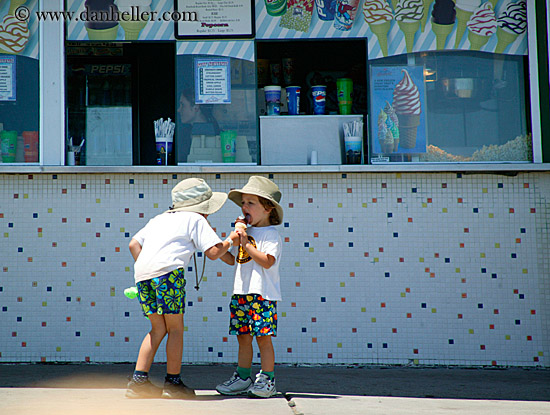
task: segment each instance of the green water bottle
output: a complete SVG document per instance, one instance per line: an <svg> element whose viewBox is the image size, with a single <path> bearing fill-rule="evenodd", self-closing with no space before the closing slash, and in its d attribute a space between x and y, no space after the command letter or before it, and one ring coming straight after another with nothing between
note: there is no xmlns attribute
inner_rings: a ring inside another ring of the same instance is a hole
<svg viewBox="0 0 550 415"><path fill-rule="evenodd" d="M137 287L133 286L135 287L130 287L125 289L124 292L124 294L127 298L132 299L136 298L138 295L138 291Z"/></svg>

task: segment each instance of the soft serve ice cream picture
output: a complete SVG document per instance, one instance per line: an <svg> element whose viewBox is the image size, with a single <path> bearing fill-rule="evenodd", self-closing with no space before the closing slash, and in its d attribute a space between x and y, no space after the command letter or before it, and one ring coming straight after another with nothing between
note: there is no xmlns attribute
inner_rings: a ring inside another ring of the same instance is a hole
<svg viewBox="0 0 550 415"><path fill-rule="evenodd" d="M30 35L27 21L22 21L14 17L15 10L19 7L25 4L26 0L11 0L8 12L3 18L2 22L0 25L0 53L13 54L20 54L26 48Z"/></svg>
<svg viewBox="0 0 550 415"><path fill-rule="evenodd" d="M516 40L518 36L526 32L527 26L527 6L525 0L522 0L515 3L509 3L505 9L499 14L497 21L497 34L498 42L494 53L503 53L510 44Z"/></svg>
<svg viewBox="0 0 550 415"><path fill-rule="evenodd" d="M478 51L486 44L491 36L496 33L497 23L495 14L493 10L493 6L490 2L486 2L479 7L470 18L467 24L468 30L468 38L470 42L470 49Z"/></svg>
<svg viewBox="0 0 550 415"><path fill-rule="evenodd" d="M365 0L363 7L363 13L366 24L367 22L371 30L377 37L383 56L388 56L388 33L390 29L393 18L393 12L387 0Z"/></svg>
<svg viewBox="0 0 550 415"><path fill-rule="evenodd" d="M112 17L118 16L118 9L113 0L85 0L85 8L88 14L88 20L85 25L89 40L116 40L119 26L118 21L112 20L109 18Z"/></svg>
<svg viewBox="0 0 550 415"><path fill-rule="evenodd" d="M125 18L121 17L119 21L120 25L124 29L125 35L125 40L137 40L141 31L147 24L149 20L141 20L141 17L147 15L143 12L151 12L151 4L152 0L116 0L116 4L121 16L125 15L129 17ZM138 15L140 18L136 18Z"/></svg>
<svg viewBox="0 0 550 415"><path fill-rule="evenodd" d="M425 117L426 111L423 66L381 66L373 68L371 72L372 84L369 100L371 104L370 110L373 114L372 135L378 139L373 141L375 154L407 153L412 154L424 153L426 149L426 124Z"/></svg>

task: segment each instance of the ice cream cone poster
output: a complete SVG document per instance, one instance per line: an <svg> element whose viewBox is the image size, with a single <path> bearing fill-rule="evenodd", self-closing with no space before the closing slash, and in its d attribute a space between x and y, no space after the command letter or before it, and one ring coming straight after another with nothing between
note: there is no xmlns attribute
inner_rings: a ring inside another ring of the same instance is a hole
<svg viewBox="0 0 550 415"><path fill-rule="evenodd" d="M152 40L174 40L174 22L170 17L174 9L174 0L67 0L66 11L74 17L66 22L67 32L67 40L117 41ZM168 15L168 19L161 18Z"/></svg>
<svg viewBox="0 0 550 415"><path fill-rule="evenodd" d="M424 70L423 66L371 66L370 108L369 113L370 119L371 155L412 154L425 153L427 144L426 109Z"/></svg>
<svg viewBox="0 0 550 415"><path fill-rule="evenodd" d="M38 0L7 0L5 1L0 1L0 54L4 54L26 56L34 59L38 58L38 51L39 47L38 42L38 25L36 21L36 11L38 7Z"/></svg>
<svg viewBox="0 0 550 415"><path fill-rule="evenodd" d="M255 0L256 26L256 39L313 39L368 38L368 60L407 53L440 50L477 50L485 52L518 55L527 55L527 0L360 0L286 0L287 9L283 15L275 15L266 8L266 0ZM339 15L352 17L343 25L337 21ZM351 14L346 14L348 10L354 10Z"/></svg>

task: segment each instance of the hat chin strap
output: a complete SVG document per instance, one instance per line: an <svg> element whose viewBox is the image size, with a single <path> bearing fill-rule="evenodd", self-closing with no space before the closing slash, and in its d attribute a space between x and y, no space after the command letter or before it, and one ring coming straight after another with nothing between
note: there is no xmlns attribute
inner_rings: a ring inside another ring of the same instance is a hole
<svg viewBox="0 0 550 415"><path fill-rule="evenodd" d="M202 281L204 274L205 270L206 258L203 259L203 263L201 275L200 280L198 276L198 271L196 259L196 254L194 253L193 255L194 265L196 277L196 284L194 288L198 291L200 288L200 284Z"/></svg>

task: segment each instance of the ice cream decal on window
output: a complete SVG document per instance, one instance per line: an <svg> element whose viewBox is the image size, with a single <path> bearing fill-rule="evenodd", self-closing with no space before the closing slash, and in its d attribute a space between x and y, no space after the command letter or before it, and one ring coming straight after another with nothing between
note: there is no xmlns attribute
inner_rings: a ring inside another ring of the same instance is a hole
<svg viewBox="0 0 550 415"><path fill-rule="evenodd" d="M359 38L368 40L368 60L399 54L433 50L474 50L521 55L527 55L526 24L526 0L304 0L256 0L256 39L318 39Z"/></svg>
<svg viewBox="0 0 550 415"><path fill-rule="evenodd" d="M0 53L13 54L20 54L26 47L30 37L28 25L27 21L21 21L14 17L14 14L17 8L25 4L26 0L11 0L8 12L3 18L2 22L0 25Z"/></svg>

